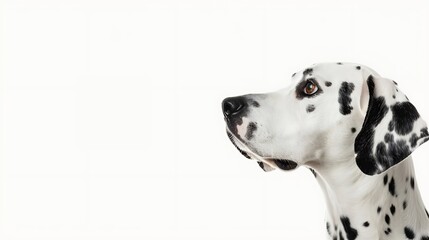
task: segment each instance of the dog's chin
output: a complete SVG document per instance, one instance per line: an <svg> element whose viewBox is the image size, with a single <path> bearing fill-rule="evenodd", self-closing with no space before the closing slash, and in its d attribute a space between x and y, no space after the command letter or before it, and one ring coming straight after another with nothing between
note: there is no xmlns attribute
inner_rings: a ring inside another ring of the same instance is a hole
<svg viewBox="0 0 429 240"><path fill-rule="evenodd" d="M279 169L288 171L291 170L296 169L298 166L297 162L291 160L269 157L264 157L254 151L251 150L248 146L243 143L229 131L227 131L228 138L230 139L232 143L242 155L248 159L252 159L258 161L258 163L260 163L267 164L270 168L274 169L278 168Z"/></svg>

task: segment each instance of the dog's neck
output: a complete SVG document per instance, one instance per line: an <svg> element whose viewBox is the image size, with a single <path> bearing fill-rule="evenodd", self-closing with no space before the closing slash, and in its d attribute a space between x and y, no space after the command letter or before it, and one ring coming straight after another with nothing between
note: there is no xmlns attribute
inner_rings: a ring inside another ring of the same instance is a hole
<svg viewBox="0 0 429 240"><path fill-rule="evenodd" d="M415 239L427 239L421 237L429 235L429 219L420 195L414 173L414 169L411 157L409 157L401 163L382 174L373 176L368 176L362 173L353 161L343 161L332 164L323 164L316 167L316 177L325 195L327 206L327 231L330 239L355 239L358 235L360 239L405 239L406 234L415 235Z"/></svg>

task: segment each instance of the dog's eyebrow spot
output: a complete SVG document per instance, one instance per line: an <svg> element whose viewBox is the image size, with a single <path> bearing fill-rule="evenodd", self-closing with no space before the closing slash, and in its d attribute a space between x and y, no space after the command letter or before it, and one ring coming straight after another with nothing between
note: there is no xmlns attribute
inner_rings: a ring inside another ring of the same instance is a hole
<svg viewBox="0 0 429 240"><path fill-rule="evenodd" d="M368 221L364 222L363 225L364 227L368 227L370 225Z"/></svg>
<svg viewBox="0 0 429 240"><path fill-rule="evenodd" d="M325 84L325 86L329 87L332 86L332 82L328 81L326 81Z"/></svg>
<svg viewBox="0 0 429 240"><path fill-rule="evenodd" d="M254 100L251 102L251 105L254 107L260 107L260 106L259 102L258 102Z"/></svg>
<svg viewBox="0 0 429 240"><path fill-rule="evenodd" d="M306 109L307 112L309 113L314 111L315 110L315 106L311 104L312 105L308 105Z"/></svg>
<svg viewBox="0 0 429 240"><path fill-rule="evenodd" d="M304 76L312 73L313 71L313 69L312 68L308 68L304 70L303 73Z"/></svg>
<svg viewBox="0 0 429 240"><path fill-rule="evenodd" d="M356 66L356 69L359 70L361 69L361 66Z"/></svg>
<svg viewBox="0 0 429 240"><path fill-rule="evenodd" d="M350 96L352 93L354 89L354 85L353 83L343 82L339 90L339 94L338 101L340 104L340 113L342 113L344 115L350 114L353 108L350 104L352 100Z"/></svg>

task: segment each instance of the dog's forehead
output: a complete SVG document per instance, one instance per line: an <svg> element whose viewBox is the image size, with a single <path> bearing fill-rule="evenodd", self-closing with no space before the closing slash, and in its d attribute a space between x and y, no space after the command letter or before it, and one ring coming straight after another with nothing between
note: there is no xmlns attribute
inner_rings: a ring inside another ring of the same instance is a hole
<svg viewBox="0 0 429 240"><path fill-rule="evenodd" d="M340 62L336 63L326 63L316 64L301 71L302 75L307 75L305 74L311 71L311 75L317 79L318 77L322 80L328 80L332 82L355 81L362 80L362 71L369 71L366 67L358 64L350 63L343 63Z"/></svg>

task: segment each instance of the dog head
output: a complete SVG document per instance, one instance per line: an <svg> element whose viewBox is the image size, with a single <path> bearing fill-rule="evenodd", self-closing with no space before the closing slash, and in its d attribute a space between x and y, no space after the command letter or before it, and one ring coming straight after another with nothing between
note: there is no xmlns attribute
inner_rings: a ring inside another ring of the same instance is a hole
<svg viewBox="0 0 429 240"><path fill-rule="evenodd" d="M426 124L422 119L416 109L399 89L395 82L380 76L370 68L360 65L348 63L325 63L312 66L292 75L291 85L276 92L261 94L251 94L223 99L222 108L227 126L227 134L231 141L245 157L256 160L265 171L276 169L291 170L303 165L308 166L333 163L347 159L356 159L356 164L365 174L372 175L381 173L400 162L408 156L419 146L428 140L429 136Z"/></svg>

